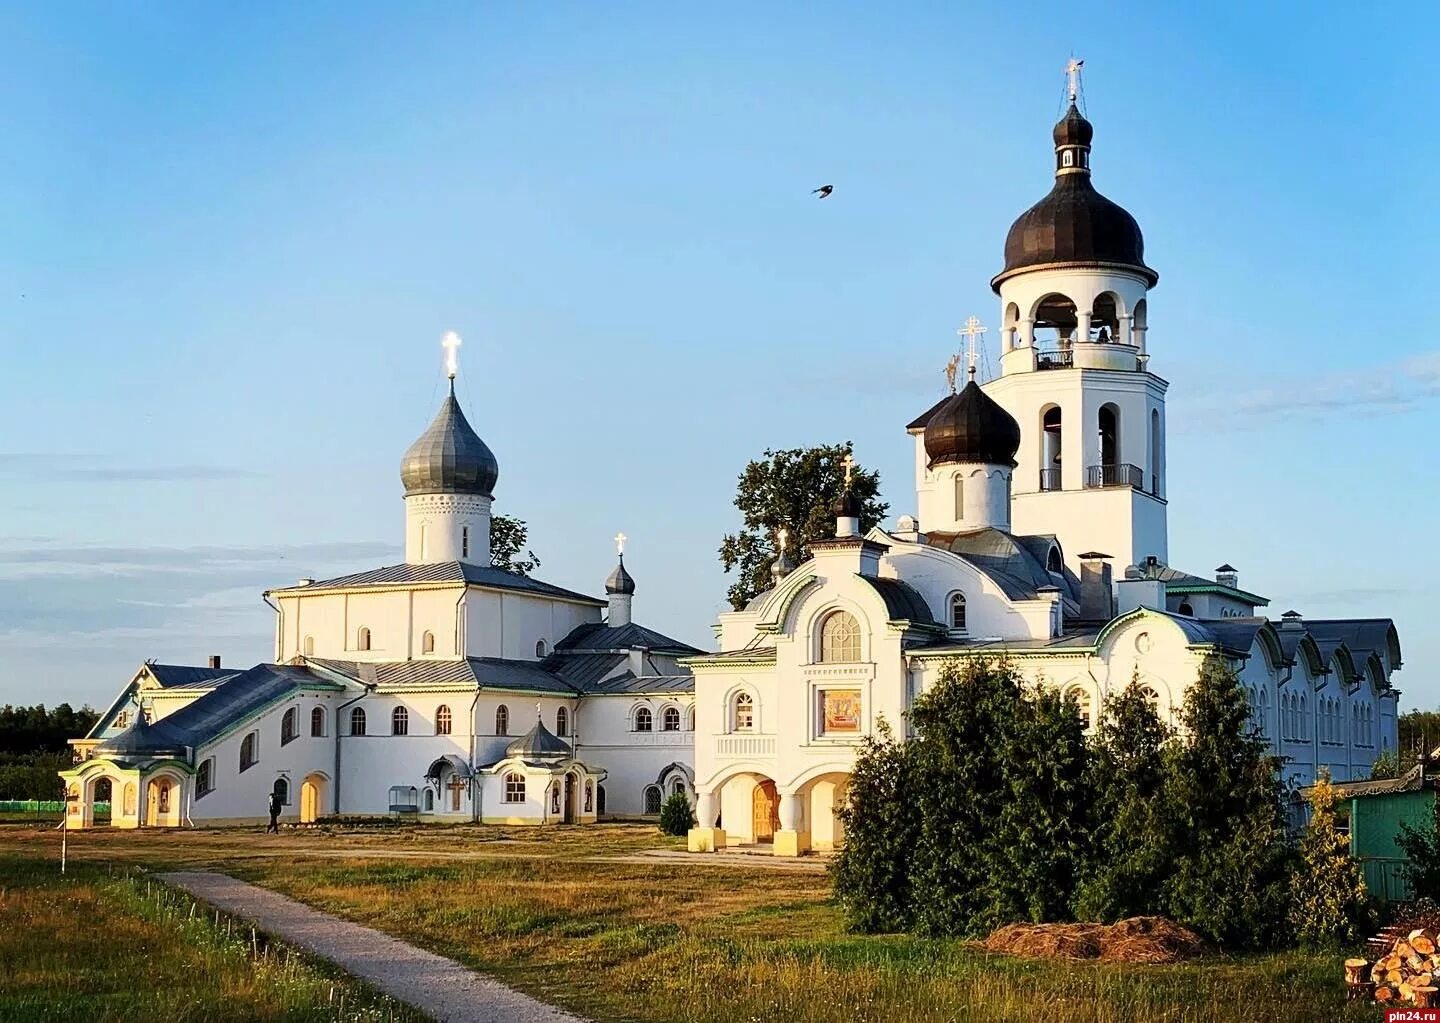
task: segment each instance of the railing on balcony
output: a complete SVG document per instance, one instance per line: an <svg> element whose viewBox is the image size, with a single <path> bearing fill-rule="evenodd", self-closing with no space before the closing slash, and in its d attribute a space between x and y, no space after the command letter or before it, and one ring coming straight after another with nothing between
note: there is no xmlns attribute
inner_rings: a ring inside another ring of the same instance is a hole
<svg viewBox="0 0 1440 1023"><path fill-rule="evenodd" d="M1074 363L1074 350L1067 349L1063 350L1036 350L1036 369L1041 370L1060 369L1071 368Z"/></svg>
<svg viewBox="0 0 1440 1023"><path fill-rule="evenodd" d="M716 737L716 756L721 757L773 757L775 753L775 736L751 735L737 733Z"/></svg>
<svg viewBox="0 0 1440 1023"><path fill-rule="evenodd" d="M1039 491L1057 491L1062 489L1061 469L1057 467L1040 469Z"/></svg>
<svg viewBox="0 0 1440 1023"><path fill-rule="evenodd" d="M1128 487L1144 491L1144 473L1139 467L1127 463L1087 466L1085 485L1088 488Z"/></svg>

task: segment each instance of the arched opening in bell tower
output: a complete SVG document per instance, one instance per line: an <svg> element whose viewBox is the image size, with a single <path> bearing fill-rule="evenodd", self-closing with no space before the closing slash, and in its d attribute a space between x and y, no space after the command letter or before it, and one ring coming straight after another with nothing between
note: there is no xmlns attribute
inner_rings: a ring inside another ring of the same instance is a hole
<svg viewBox="0 0 1440 1023"><path fill-rule="evenodd" d="M1019 307L1015 302L1011 302L1005 307L1002 339L1003 351L1009 351L1017 347L1026 346L1027 342L1019 330Z"/></svg>
<svg viewBox="0 0 1440 1023"><path fill-rule="evenodd" d="M1099 408L1098 419L1101 465L1107 467L1119 465L1120 451L1119 443L1120 439L1119 431L1120 411L1114 403L1106 403Z"/></svg>
<svg viewBox="0 0 1440 1023"><path fill-rule="evenodd" d="M1062 428L1062 411L1057 405L1048 405L1041 411L1041 440L1039 489L1043 491L1060 490L1062 485L1061 474Z"/></svg>
<svg viewBox="0 0 1440 1023"><path fill-rule="evenodd" d="M1072 347L1079 320L1075 303L1069 298L1057 293L1050 293L1040 299L1035 308L1034 339L1038 354L1040 368L1056 368L1067 367L1073 364L1073 354Z"/></svg>
<svg viewBox="0 0 1440 1023"><path fill-rule="evenodd" d="M1103 292L1095 298L1092 308L1090 328L1091 340L1104 343L1123 341L1120 333L1119 302L1114 292Z"/></svg>
<svg viewBox="0 0 1440 1023"><path fill-rule="evenodd" d="M1150 420L1150 493L1154 496L1160 496L1161 458L1161 428L1159 410L1152 409Z"/></svg>

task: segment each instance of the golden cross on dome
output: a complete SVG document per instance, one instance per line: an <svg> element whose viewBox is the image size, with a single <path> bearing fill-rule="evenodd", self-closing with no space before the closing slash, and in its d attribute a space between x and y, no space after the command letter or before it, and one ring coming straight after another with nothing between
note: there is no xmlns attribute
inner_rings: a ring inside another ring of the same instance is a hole
<svg viewBox="0 0 1440 1023"><path fill-rule="evenodd" d="M782 526L778 531L778 545L781 552L784 552L788 545L788 538L789 534L787 528Z"/></svg>
<svg viewBox="0 0 1440 1023"><path fill-rule="evenodd" d="M851 486L854 461L852 454L848 452L842 460L845 475L844 482L847 489Z"/></svg>
<svg viewBox="0 0 1440 1023"><path fill-rule="evenodd" d="M1072 57L1065 66L1065 73L1067 77L1068 96L1071 103L1076 102L1080 89L1080 73L1084 65L1084 60Z"/></svg>
<svg viewBox="0 0 1440 1023"><path fill-rule="evenodd" d="M445 365L448 378L453 381L458 373L458 364L457 351L463 342L460 337L455 331L447 331L443 337L441 344L445 351Z"/></svg>
<svg viewBox="0 0 1440 1023"><path fill-rule="evenodd" d="M966 321L964 327L957 330L957 334L966 338L966 350L969 377L973 379L976 373L976 343L988 330L977 317L972 315Z"/></svg>
<svg viewBox="0 0 1440 1023"><path fill-rule="evenodd" d="M622 556L624 552L625 544L629 538L622 532L620 532L613 538L617 546L617 553Z"/></svg>

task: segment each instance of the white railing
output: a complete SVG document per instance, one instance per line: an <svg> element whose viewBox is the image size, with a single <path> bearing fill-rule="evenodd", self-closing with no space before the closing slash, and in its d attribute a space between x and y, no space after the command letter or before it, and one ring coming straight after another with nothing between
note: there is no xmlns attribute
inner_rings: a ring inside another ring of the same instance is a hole
<svg viewBox="0 0 1440 1023"><path fill-rule="evenodd" d="M716 757L773 757L775 753L775 736L735 734L716 737Z"/></svg>

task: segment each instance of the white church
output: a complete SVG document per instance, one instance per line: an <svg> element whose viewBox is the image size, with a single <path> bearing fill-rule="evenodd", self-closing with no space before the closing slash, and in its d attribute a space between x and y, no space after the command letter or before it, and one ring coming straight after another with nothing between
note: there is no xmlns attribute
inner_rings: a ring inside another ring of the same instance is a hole
<svg viewBox="0 0 1440 1023"><path fill-rule="evenodd" d="M717 623L718 650L706 653L631 621L635 585L620 560L600 600L492 566L488 541L498 465L451 395L402 463L406 518L405 563L267 592L275 617L275 661L243 670L144 664L85 739L75 741L77 764L66 773L69 827L92 826L96 802L110 801L112 827L258 822L274 794L287 822L339 815L403 814L429 820L547 824L657 814L662 798L681 791L696 804L692 851L766 842L781 856L832 848L844 839L836 816L860 741L884 720L903 734L909 706L952 658L1006 655L1030 678L1075 694L1089 725L1111 695L1138 678L1163 715L1172 717L1206 656L1233 664L1250 693L1255 721L1293 783L1310 783L1322 767L1338 780L1360 779L1396 740L1400 643L1390 619L1308 619L1290 610L1274 621L1228 563L1202 576L1168 564L1164 379L1150 367L1147 296L1156 283L1136 220L1091 185L1091 125L1078 108L1072 74L1071 106L1055 128L1055 187L1011 227L994 287L1002 315L1000 376L955 387L907 427L915 453L915 514L861 536L853 498L837 501L835 536L808 544L811 557L796 566L782 553L770 589Z"/></svg>

